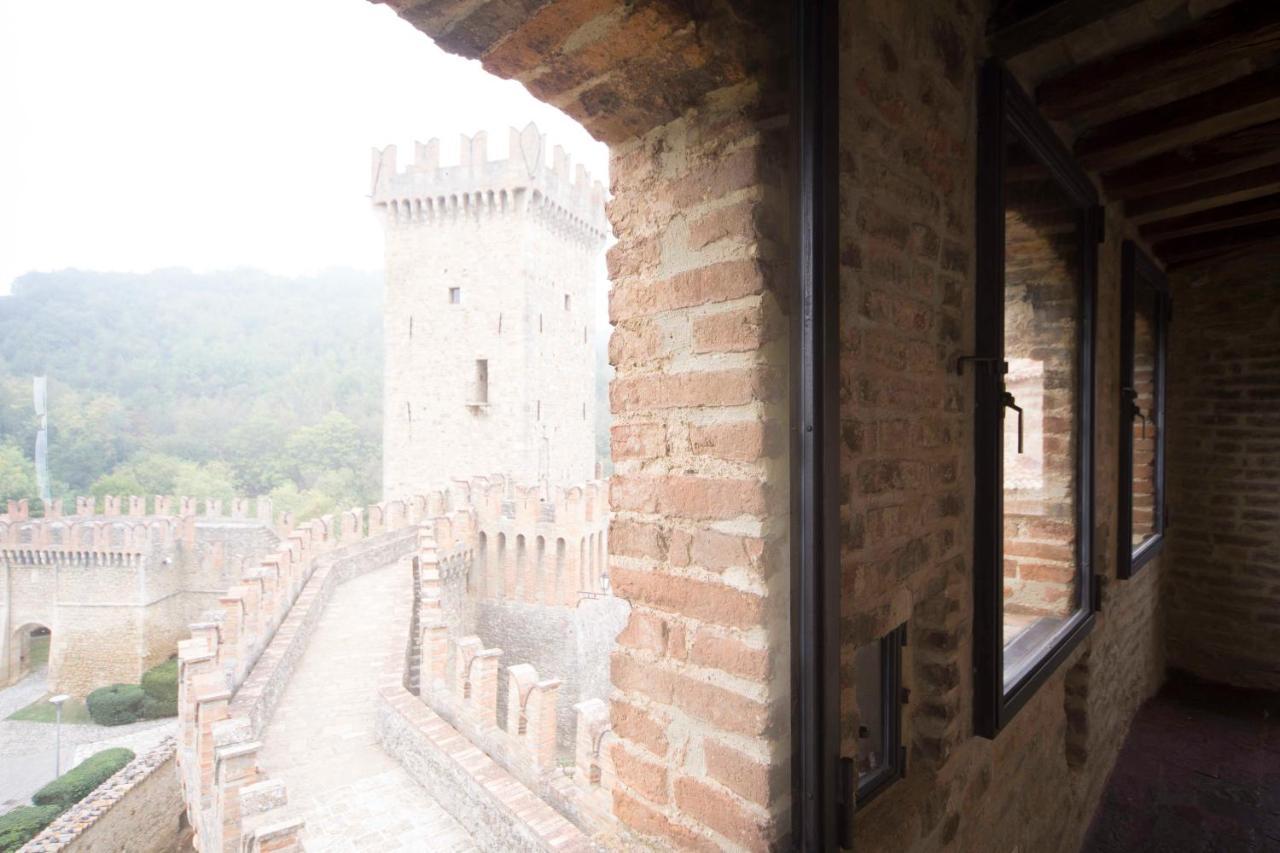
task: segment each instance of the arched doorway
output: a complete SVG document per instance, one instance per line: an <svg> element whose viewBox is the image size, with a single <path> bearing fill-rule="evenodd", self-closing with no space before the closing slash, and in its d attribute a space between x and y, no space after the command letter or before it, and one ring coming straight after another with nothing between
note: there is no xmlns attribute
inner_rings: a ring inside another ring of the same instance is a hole
<svg viewBox="0 0 1280 853"><path fill-rule="evenodd" d="M48 626L35 622L22 625L13 631L9 639L9 652L8 683L15 683L32 673L46 669L48 665L52 634Z"/></svg>

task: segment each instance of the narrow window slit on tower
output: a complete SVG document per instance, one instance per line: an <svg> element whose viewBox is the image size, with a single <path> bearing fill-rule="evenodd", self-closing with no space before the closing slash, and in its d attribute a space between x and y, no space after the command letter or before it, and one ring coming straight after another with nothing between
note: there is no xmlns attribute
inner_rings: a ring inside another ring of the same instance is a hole
<svg viewBox="0 0 1280 853"><path fill-rule="evenodd" d="M571 294L564 294L564 308L566 311L571 310Z"/></svg>
<svg viewBox="0 0 1280 853"><path fill-rule="evenodd" d="M475 363L475 378L469 405L474 406L487 406L489 401L489 391L488 384L489 380L487 359L477 359Z"/></svg>
<svg viewBox="0 0 1280 853"><path fill-rule="evenodd" d="M449 290L449 304L461 304L461 292L460 287L451 287Z"/></svg>

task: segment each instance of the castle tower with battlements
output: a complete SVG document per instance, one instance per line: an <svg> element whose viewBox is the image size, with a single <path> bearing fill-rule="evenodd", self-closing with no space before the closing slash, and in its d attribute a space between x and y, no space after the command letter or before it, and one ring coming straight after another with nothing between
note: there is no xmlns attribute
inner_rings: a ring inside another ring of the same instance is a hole
<svg viewBox="0 0 1280 853"><path fill-rule="evenodd" d="M441 167L438 140L416 144L414 162L400 169L395 146L373 151L372 201L385 220L386 247L384 437L384 496L401 497L428 484L497 471L515 480L551 487L583 483L595 476L595 301L604 277L603 251L608 233L603 188L557 146L549 150L544 136L531 123L522 130L510 129L508 157L489 161L485 132L461 139L459 164Z"/></svg>

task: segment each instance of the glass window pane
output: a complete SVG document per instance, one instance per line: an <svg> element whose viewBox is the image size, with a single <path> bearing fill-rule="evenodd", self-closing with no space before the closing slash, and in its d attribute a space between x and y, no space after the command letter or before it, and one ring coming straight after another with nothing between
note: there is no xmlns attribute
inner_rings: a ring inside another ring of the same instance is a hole
<svg viewBox="0 0 1280 853"><path fill-rule="evenodd" d="M1079 208L1016 134L1010 134L1006 171L1004 331L1006 361L1003 454L1003 598L1004 684L1007 691L1049 648L1081 603L1076 549L1080 290Z"/></svg>
<svg viewBox="0 0 1280 853"><path fill-rule="evenodd" d="M1139 280L1136 287L1133 336L1134 342L1133 384L1135 413L1132 426L1132 542L1135 549L1159 533L1156 514L1156 459L1160 425L1157 418L1156 373L1158 358L1157 319L1160 305L1158 292Z"/></svg>
<svg viewBox="0 0 1280 853"><path fill-rule="evenodd" d="M856 758L859 788L888 766L887 758L886 731L884 723L882 686L883 682L881 645L879 641L862 645L855 653L855 699L859 724Z"/></svg>

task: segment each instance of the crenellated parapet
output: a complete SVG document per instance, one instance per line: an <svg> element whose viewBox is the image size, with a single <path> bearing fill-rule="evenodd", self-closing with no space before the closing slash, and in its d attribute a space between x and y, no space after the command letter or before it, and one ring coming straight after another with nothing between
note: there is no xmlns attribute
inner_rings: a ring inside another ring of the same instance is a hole
<svg viewBox="0 0 1280 853"><path fill-rule="evenodd" d="M498 734L509 763L576 821L593 828L609 814L596 803L608 800L607 733L601 727L597 705L587 701L578 713L585 735L581 771L561 765L556 753L556 707L560 683L524 662L507 668L507 726L499 728L499 650L486 648L475 636L451 637L441 603L443 582L473 573L487 525L494 531L523 529L549 536L559 525L603 531L608 524L603 484L596 483L545 499L537 489L517 487L499 476L455 482L452 487L327 515L292 527L272 553L248 567L179 644L179 769L188 813L201 850L254 850L271 833L273 849L300 849L303 824L289 817L285 785L262 774L256 759L265 726L288 677L287 661L296 658L333 582L334 566L346 555L400 541L412 530L412 612L403 653L396 662L398 688L441 700L477 730ZM231 514L250 511L232 502Z"/></svg>
<svg viewBox="0 0 1280 853"><path fill-rule="evenodd" d="M178 518L119 518L46 516L42 519L28 519L16 521L0 521L0 559L12 565L109 565L128 566L139 565L150 558L170 555L179 542L194 542L194 529Z"/></svg>
<svg viewBox="0 0 1280 853"><path fill-rule="evenodd" d="M605 595L609 590L606 560L609 513L607 481L593 480L582 486L553 490L548 496L542 488L517 485L501 477L483 477L455 483L455 491L463 495L473 508L478 535L474 587L480 598L524 601L525 603L575 607L583 596Z"/></svg>
<svg viewBox="0 0 1280 853"><path fill-rule="evenodd" d="M407 673L405 681L417 685L422 701L511 775L589 835L605 828L611 823L611 795L614 773L610 755L611 731L607 702L595 698L575 704L576 730L572 764L564 764L558 756L556 710L562 683L560 678L543 675L526 661L506 666L506 717L501 719L498 697L503 650L486 647L478 635L451 637L440 613L440 554L433 539L425 539L416 561L415 610L421 630L418 672Z"/></svg>
<svg viewBox="0 0 1280 853"><path fill-rule="evenodd" d="M484 131L460 138L460 156L458 164L441 165L439 139L415 143L414 161L401 169L395 144L373 151L371 195L374 205L386 211L388 225L445 227L461 222L499 216L537 216L560 232L595 245L603 244L610 230L604 211L605 192L601 182L592 179L581 164L574 165L559 144L548 150L547 139L532 122L522 129L508 128L508 158L493 160L488 158L488 135Z"/></svg>

